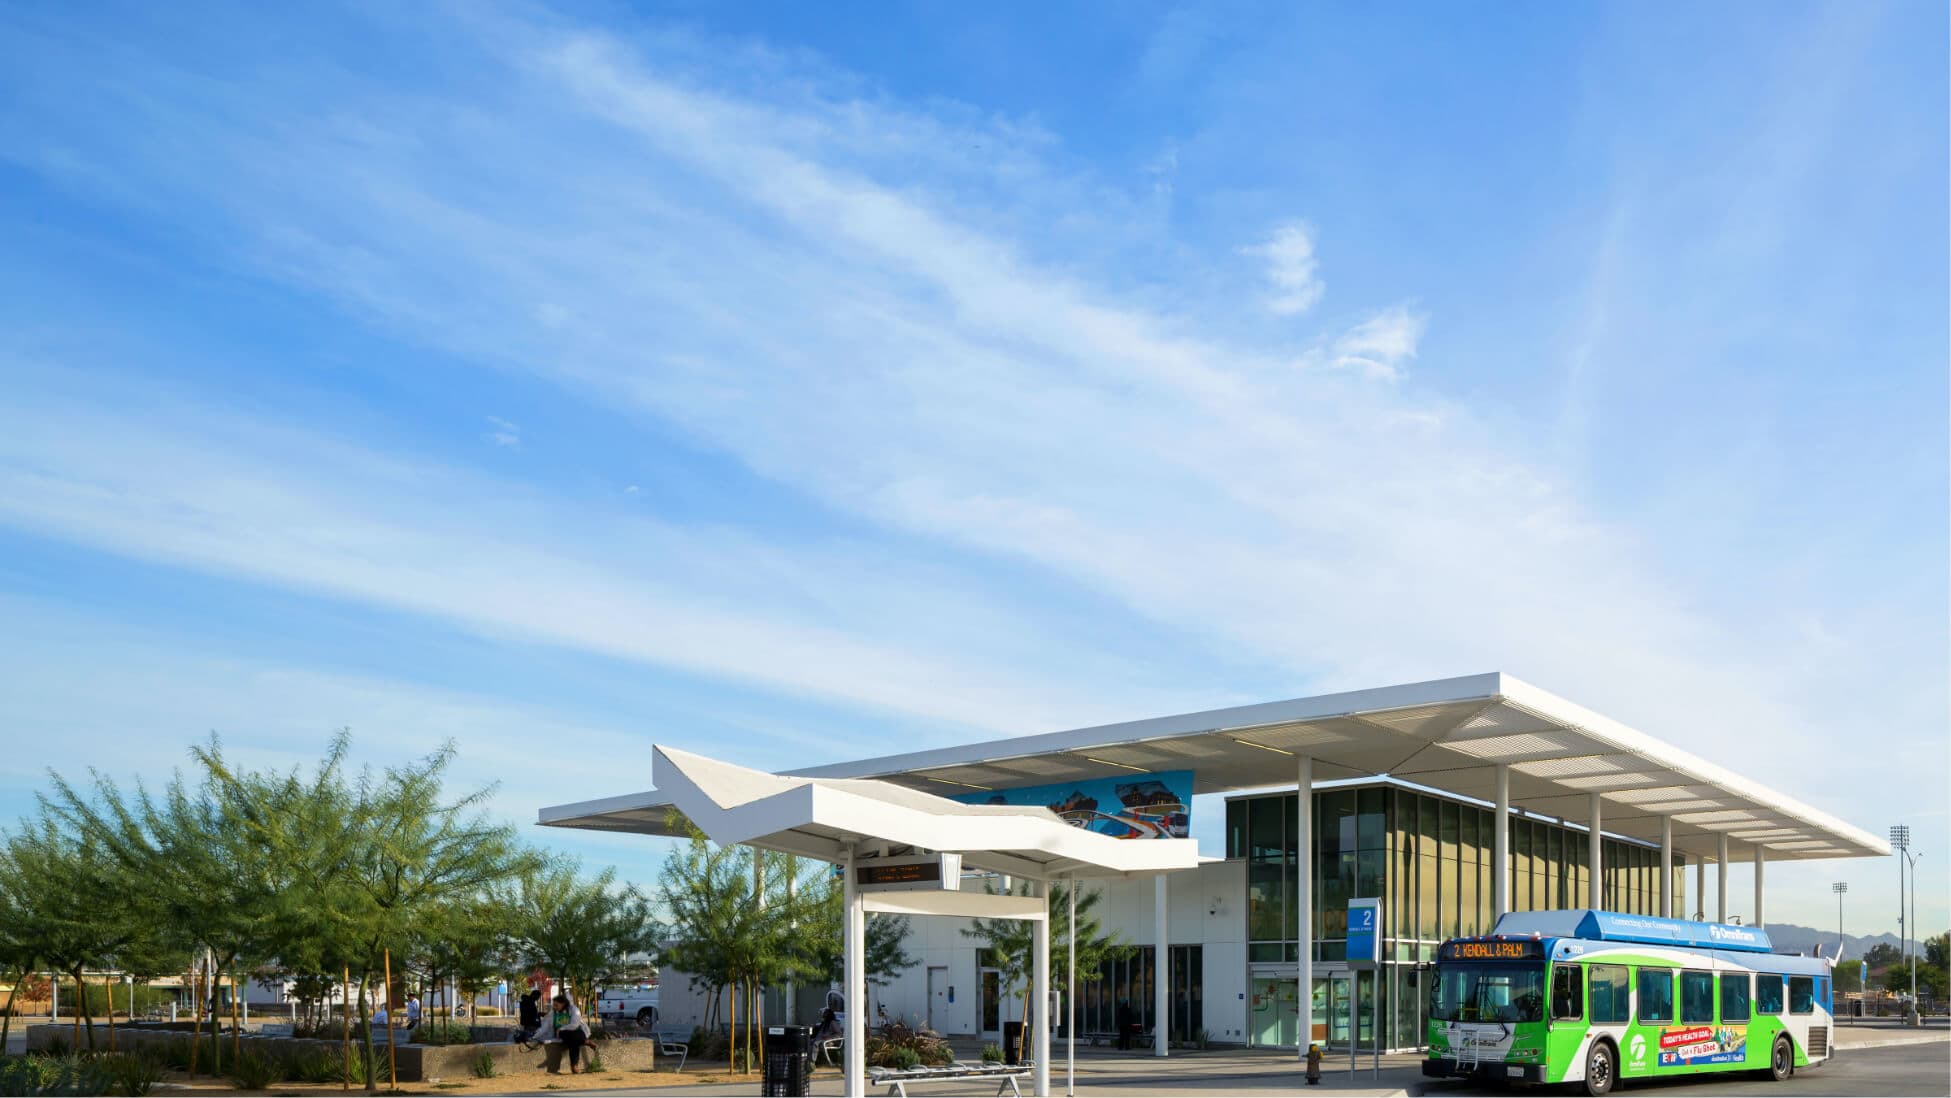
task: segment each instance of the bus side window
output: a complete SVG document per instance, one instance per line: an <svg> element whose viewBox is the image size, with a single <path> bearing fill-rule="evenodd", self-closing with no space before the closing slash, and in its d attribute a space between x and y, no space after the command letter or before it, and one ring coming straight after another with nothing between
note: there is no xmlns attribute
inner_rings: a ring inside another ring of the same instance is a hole
<svg viewBox="0 0 1951 1098"><path fill-rule="evenodd" d="M1756 980L1755 1012L1766 1014L1780 1014L1783 1010L1783 977L1778 974L1758 974Z"/></svg>
<svg viewBox="0 0 1951 1098"><path fill-rule="evenodd" d="M1747 973L1723 973L1720 977L1720 1019L1722 1023L1747 1023L1750 1018L1750 987L1751 975Z"/></svg>
<svg viewBox="0 0 1951 1098"><path fill-rule="evenodd" d="M1588 967L1589 988L1588 997L1590 1021L1596 1024L1625 1024L1630 1021L1629 998L1629 974L1626 966L1595 964Z"/></svg>
<svg viewBox="0 0 1951 1098"><path fill-rule="evenodd" d="M1808 1014L1814 1011L1814 984L1812 976L1793 976L1788 980L1790 1013L1795 1014Z"/></svg>
<svg viewBox="0 0 1951 1098"><path fill-rule="evenodd" d="M1553 967L1552 1005L1551 1018L1555 1020L1582 1020L1584 1016L1583 1001L1583 983L1580 966L1560 964Z"/></svg>
<svg viewBox="0 0 1951 1098"><path fill-rule="evenodd" d="M1637 975L1639 1020L1643 1023L1667 1023L1673 1020L1673 1000L1674 978L1672 970L1660 968L1640 968Z"/></svg>
<svg viewBox="0 0 1951 1098"><path fill-rule="evenodd" d="M1687 1024L1711 1025L1715 1018L1714 975L1710 972L1688 970L1681 973L1681 1020Z"/></svg>

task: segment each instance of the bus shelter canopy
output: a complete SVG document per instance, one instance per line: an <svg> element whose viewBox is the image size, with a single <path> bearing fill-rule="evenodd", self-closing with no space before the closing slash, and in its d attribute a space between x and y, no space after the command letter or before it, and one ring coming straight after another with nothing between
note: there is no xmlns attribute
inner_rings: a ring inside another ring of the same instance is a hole
<svg viewBox="0 0 1951 1098"><path fill-rule="evenodd" d="M1198 861L1196 840L1188 838L1127 841L1072 826L1044 807L968 804L887 781L776 775L657 744L653 749L653 775L658 787L650 792L540 810L539 822L547 826L674 836L688 835L687 821L715 843L744 845L838 863L850 855L908 850L960 854L964 868L1040 881L1149 875L1193 867Z"/></svg>

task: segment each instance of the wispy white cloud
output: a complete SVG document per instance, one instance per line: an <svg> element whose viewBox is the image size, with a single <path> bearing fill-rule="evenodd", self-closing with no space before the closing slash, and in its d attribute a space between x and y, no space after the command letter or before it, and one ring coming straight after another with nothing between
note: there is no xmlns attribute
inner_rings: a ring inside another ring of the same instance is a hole
<svg viewBox="0 0 1951 1098"><path fill-rule="evenodd" d="M1426 324L1426 319L1402 304L1376 312L1352 327L1335 339L1326 357L1328 364L1335 368L1357 371L1371 378L1388 381L1399 380L1407 363L1415 358Z"/></svg>
<svg viewBox="0 0 1951 1098"><path fill-rule="evenodd" d="M730 552L896 612L833 619L806 612L803 589L742 587L710 564L722 544L636 528L603 555L613 516L521 521L430 506L415 478L319 477L253 456L277 445L154 439L152 462L126 462L124 424L104 419L67 440L34 434L32 410L20 411L0 497L9 521L60 537L693 671L755 679L896 711L1025 731L1182 705L1188 677L1244 668L1304 691L1502 668L1677 739L1713 729L1701 752L1816 800L1806 762L1828 740L1809 715L1831 708L1772 622L1716 620L1664 572L1651 534L1598 510L1535 454L1498 408L1464 406L1411 374L1428 318L1406 305L1379 308L1319 342L1298 371L1289 343L1240 336L1132 289L1102 257L1152 228L1099 221L1086 201L1053 215L1042 196L1086 192L1021 124L909 108L804 76L786 95L662 49L544 23L485 35L482 84L401 96L334 71L291 70L291 85L224 87L224 95L278 105L282 121L212 114L190 90L144 103L176 136L168 157L136 163L255 271L316 295L403 342L499 370L535 375L723 456L923 557L941 573L905 582L897 606L871 601L885 556L827 576L828 554L773 544L761 515ZM1077 653L1054 644L1009 662L982 646L1014 632L1030 644L1056 623L1030 609L987 618L978 591L988 567L1025 567L1142 616L1173 646L1179 686L1131 689L1143 676L1076 673ZM1260 245L1278 312L1303 313L1322 296L1311 231L1291 224ZM75 134L76 155L117 163L142 151ZM620 568L615 557L648 546L657 569ZM326 87L344 115L308 115ZM975 622L960 640L913 634ZM546 577L529 589L510 589L506 575Z"/></svg>
<svg viewBox="0 0 1951 1098"><path fill-rule="evenodd" d="M520 427L505 419L495 416L487 416L486 421L491 428L483 437L498 446L505 447L518 447L521 443Z"/></svg>
<svg viewBox="0 0 1951 1098"><path fill-rule="evenodd" d="M1290 316L1307 312L1319 301L1325 291L1325 285L1319 276L1313 230L1305 224L1291 223L1278 226L1266 242L1243 249L1246 254L1265 260L1265 276L1273 291L1267 300L1267 307L1277 314Z"/></svg>

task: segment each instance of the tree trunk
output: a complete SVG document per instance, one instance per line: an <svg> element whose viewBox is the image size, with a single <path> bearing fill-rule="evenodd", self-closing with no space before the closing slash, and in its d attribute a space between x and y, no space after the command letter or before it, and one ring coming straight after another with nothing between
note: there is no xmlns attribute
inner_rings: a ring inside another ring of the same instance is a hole
<svg viewBox="0 0 1951 1098"><path fill-rule="evenodd" d="M210 1001L209 1025L212 1044L211 1063L211 1074L221 1076L221 1016L215 1001L218 987L218 982L222 966L215 964L213 956L209 969L208 988Z"/></svg>
<svg viewBox="0 0 1951 1098"><path fill-rule="evenodd" d="M192 1025L188 1074L193 1078L196 1076L197 1056L201 1038L201 1030L203 995L202 988L202 975L200 971L192 971L191 980L193 998Z"/></svg>
<svg viewBox="0 0 1951 1098"><path fill-rule="evenodd" d="M106 1014L108 1029L108 1048L111 1053L116 1052L116 1035L114 1019L113 986L112 976L104 976Z"/></svg>
<svg viewBox="0 0 1951 1098"><path fill-rule="evenodd" d="M24 968L12 983L5 1008L5 1014L0 1016L0 1051L5 1050L10 1034L11 1021L14 1014L15 1002L21 983L28 979L29 975Z"/></svg>
<svg viewBox="0 0 1951 1098"><path fill-rule="evenodd" d="M241 1058L241 1024L239 1012L240 988L237 974L233 966L231 974L231 1021L233 1028L233 1060Z"/></svg>
<svg viewBox="0 0 1951 1098"><path fill-rule="evenodd" d="M87 1001L85 982L82 970L79 966L72 971L76 985L77 1012L75 1017L76 1033L76 1052L80 1047L80 1032L85 1020L88 1048L92 1053L95 1049L95 1035L93 1029L93 1017Z"/></svg>
<svg viewBox="0 0 1951 1098"><path fill-rule="evenodd" d="M370 1017L368 1007L368 988L370 977L370 969L362 970L359 994L359 1011L363 1041L362 1058L365 1070L366 1083L369 1095L377 1093L377 1085L370 1029Z"/></svg>

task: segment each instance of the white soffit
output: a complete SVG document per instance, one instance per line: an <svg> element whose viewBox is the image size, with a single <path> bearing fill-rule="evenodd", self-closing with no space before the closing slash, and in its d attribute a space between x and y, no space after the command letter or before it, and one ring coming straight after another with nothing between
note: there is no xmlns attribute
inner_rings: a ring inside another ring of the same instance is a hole
<svg viewBox="0 0 1951 1098"><path fill-rule="evenodd" d="M1723 833L1733 839L1733 857L1748 861L1756 844L1767 847L1771 860L1888 855L1888 843L1850 824L1508 675L1495 673L1152 719L809 768L795 773L823 777L871 777L950 792L1045 784L1150 771L1193 769L1195 793L1216 793L1293 784L1298 755L1313 757L1315 780L1382 775L1481 801L1493 799L1497 765L1509 764L1512 805L1535 815L1583 823L1593 794L1601 798L1601 827L1608 833L1658 843L1663 816L1672 818L1676 848L1690 855L1715 857Z"/></svg>
<svg viewBox="0 0 1951 1098"><path fill-rule="evenodd" d="M1293 785L1299 755L1312 757L1314 780L1384 776L1484 802L1493 799L1498 764L1508 764L1512 806L1533 815L1583 823L1593 794L1599 795L1603 831L1657 844L1664 819L1671 819L1676 849L1691 856L1715 858L1724 835L1736 860L1751 860L1756 846L1766 847L1771 860L1889 855L1886 841L1698 757L1507 675L1487 674L1151 719L813 767L778 776L747 772L776 782L812 778L834 785L853 779L881 790L893 785L944 795L1170 770L1193 770L1195 794ZM544 824L659 834L668 796L644 793L542 811ZM1144 848L1175 840L1105 841Z"/></svg>

